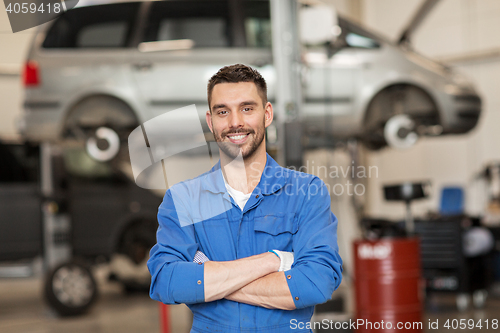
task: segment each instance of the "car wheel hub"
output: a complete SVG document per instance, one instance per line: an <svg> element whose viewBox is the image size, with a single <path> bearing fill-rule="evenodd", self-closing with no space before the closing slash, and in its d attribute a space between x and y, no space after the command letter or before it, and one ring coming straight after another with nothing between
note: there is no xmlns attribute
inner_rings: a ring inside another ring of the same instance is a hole
<svg viewBox="0 0 500 333"><path fill-rule="evenodd" d="M93 158L98 161L108 161L112 159L118 154L120 147L120 139L117 133L113 129L106 127L99 127L95 132L95 137L88 137L86 144L86 148L89 155Z"/></svg>
<svg viewBox="0 0 500 333"><path fill-rule="evenodd" d="M75 267L70 268L68 267L64 267L55 273L53 280L53 287L54 293L60 302L69 306L80 306L87 303L91 298L93 294L93 287L91 279L81 268Z"/></svg>

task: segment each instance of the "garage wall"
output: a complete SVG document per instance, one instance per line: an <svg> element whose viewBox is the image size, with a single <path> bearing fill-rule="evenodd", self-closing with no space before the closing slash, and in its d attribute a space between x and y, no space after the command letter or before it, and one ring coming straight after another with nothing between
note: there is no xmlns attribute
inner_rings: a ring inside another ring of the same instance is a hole
<svg viewBox="0 0 500 333"><path fill-rule="evenodd" d="M333 6L339 14L349 18L355 21L359 22L363 21L364 17L363 13L364 7L363 0L321 0L322 2L327 4Z"/></svg>
<svg viewBox="0 0 500 333"><path fill-rule="evenodd" d="M423 214L429 210L437 210L439 206L439 194L442 187L449 185L460 185L466 189L466 210L472 214L480 214L484 210L486 198L484 184L474 179L475 174L487 163L494 160L500 161L500 149L498 145L500 141L500 98L498 93L500 69L500 57L490 56L479 57L474 55L486 53L490 50L500 50L500 39L497 34L500 29L500 2L496 0L441 0L424 22L413 38L414 49L426 56L450 61L457 57L472 55L468 60L455 61L452 65L472 79L482 96L484 105L483 112L478 126L468 135L423 139L417 145L406 151L387 149L379 153L368 153L368 164L379 166L379 177L370 179L368 193L368 215L402 219L404 212L403 204L389 204L384 201L382 195L382 184L413 180L430 180L433 185L431 198L415 203L413 207L416 214ZM363 16L365 25L395 40L420 4L422 0L364 0Z"/></svg>

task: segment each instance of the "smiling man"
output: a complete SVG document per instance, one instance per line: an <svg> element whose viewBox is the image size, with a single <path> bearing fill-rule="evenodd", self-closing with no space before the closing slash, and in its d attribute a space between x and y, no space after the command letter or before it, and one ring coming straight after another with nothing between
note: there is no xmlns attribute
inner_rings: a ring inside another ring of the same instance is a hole
<svg viewBox="0 0 500 333"><path fill-rule="evenodd" d="M220 150L220 161L209 171L192 180L177 184L167 191L158 213L159 226L156 245L152 248L148 264L152 277L150 294L152 298L167 304L186 303L193 312L193 324L191 332L312 332L306 329L298 330L292 327L307 327L296 323L309 323L315 304L326 302L340 283L342 270L337 241L337 220L330 210L330 198L327 187L315 176L282 168L266 153L265 130L273 121L273 107L267 100L266 82L258 72L247 66L238 64L220 69L208 82L208 101L210 109L206 114L206 119Z"/></svg>

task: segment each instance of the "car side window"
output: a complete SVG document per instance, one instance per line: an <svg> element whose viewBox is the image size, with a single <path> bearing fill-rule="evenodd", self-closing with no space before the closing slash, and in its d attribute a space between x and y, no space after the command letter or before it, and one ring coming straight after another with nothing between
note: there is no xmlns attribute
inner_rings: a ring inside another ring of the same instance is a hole
<svg viewBox="0 0 500 333"><path fill-rule="evenodd" d="M270 12L270 6L269 1L251 0L243 1L243 7L245 18L245 31L247 47L266 48L271 48L272 42Z"/></svg>
<svg viewBox="0 0 500 333"><path fill-rule="evenodd" d="M343 40L346 47L370 49L380 48L380 43L376 39L376 37L371 34L360 27L350 22L341 19L339 22L341 30L341 37Z"/></svg>
<svg viewBox="0 0 500 333"><path fill-rule="evenodd" d="M147 21L143 42L150 42L180 40L190 40L194 48L212 47L227 47L231 45L231 39L227 1L159 1L153 3Z"/></svg>
<svg viewBox="0 0 500 333"><path fill-rule="evenodd" d="M113 22L91 25L82 29L78 35L76 43L77 47L119 47L123 45L126 38L127 28L127 22Z"/></svg>
<svg viewBox="0 0 500 333"><path fill-rule="evenodd" d="M380 47L380 44L376 41L366 36L352 32L349 32L345 37L347 45L351 47L362 48L371 49Z"/></svg>
<svg viewBox="0 0 500 333"><path fill-rule="evenodd" d="M140 3L122 3L118 4L101 5L76 8L66 12L57 19L48 31L47 36L42 45L43 48L115 48L126 47L130 38Z"/></svg>

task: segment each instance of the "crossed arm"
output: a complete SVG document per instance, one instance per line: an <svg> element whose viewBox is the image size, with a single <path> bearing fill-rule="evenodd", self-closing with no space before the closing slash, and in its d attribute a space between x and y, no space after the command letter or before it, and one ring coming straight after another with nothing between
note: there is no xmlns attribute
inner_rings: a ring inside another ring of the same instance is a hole
<svg viewBox="0 0 500 333"><path fill-rule="evenodd" d="M224 262L207 261L204 268L205 288L205 301L207 302L225 298L230 300L253 305L276 309L291 310L296 308L283 272L278 272L280 264L280 259L275 255L270 252L256 255L247 258Z"/></svg>

